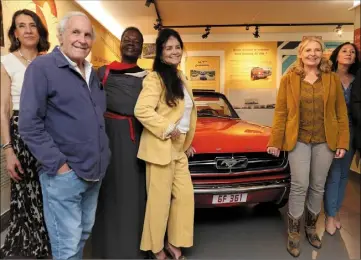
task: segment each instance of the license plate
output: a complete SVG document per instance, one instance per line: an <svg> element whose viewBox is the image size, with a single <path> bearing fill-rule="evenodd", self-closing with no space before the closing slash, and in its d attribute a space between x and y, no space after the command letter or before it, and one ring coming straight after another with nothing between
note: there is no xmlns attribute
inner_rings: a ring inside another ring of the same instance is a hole
<svg viewBox="0 0 361 260"><path fill-rule="evenodd" d="M243 193L241 194L229 194L217 195L213 195L212 204L218 204L233 203L237 203L246 202L247 200L247 193Z"/></svg>

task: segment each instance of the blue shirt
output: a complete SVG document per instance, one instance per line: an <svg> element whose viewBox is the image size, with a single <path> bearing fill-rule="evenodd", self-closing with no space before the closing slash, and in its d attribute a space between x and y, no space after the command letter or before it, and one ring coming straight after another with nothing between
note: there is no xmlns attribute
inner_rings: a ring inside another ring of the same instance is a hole
<svg viewBox="0 0 361 260"><path fill-rule="evenodd" d="M38 57L29 65L26 71L20 100L19 123L19 131L22 138L34 156L40 164L40 173L55 175L61 166L66 163L73 169L78 176L87 180L101 180L105 174L110 158L108 139L105 132L104 113L106 109L106 99L104 91L93 69L90 77L89 86L83 78L70 64L60 50L56 46L52 53Z"/></svg>

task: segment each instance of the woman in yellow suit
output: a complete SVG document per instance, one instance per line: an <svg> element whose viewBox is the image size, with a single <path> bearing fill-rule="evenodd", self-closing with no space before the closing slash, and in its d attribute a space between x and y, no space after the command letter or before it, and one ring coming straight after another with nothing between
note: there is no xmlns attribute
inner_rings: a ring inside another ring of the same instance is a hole
<svg viewBox="0 0 361 260"><path fill-rule="evenodd" d="M197 116L191 89L187 84L185 77L177 68L181 61L183 50L183 43L178 33L171 29L165 29L159 32L156 42L156 55L153 66L153 71L143 80L143 87L135 108L135 116L143 124L144 128L140 142L138 157L146 162L146 177L148 197L141 244L141 251L152 251L151 256L155 259L166 259L168 253L175 259L184 259L180 247L189 247L193 246L194 198L193 188L189 170L187 156L193 156L194 150L191 145L195 130ZM164 245L164 239L167 232L167 239L166 245Z"/></svg>

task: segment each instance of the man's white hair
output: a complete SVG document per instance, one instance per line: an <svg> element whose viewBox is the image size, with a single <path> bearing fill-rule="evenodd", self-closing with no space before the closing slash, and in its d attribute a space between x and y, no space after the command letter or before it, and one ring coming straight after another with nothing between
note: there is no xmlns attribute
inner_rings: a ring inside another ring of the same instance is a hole
<svg viewBox="0 0 361 260"><path fill-rule="evenodd" d="M57 36L60 37L64 32L66 28L67 24L67 23L70 19L71 18L76 16L80 16L85 17L90 21L89 17L85 14L81 12L77 11L73 11L66 14L59 22L57 26ZM95 39L95 31L93 25L92 26L92 39Z"/></svg>

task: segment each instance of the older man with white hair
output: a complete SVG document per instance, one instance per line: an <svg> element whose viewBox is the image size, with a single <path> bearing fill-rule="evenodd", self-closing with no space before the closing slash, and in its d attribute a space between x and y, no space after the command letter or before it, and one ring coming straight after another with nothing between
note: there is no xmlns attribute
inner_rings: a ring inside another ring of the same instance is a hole
<svg viewBox="0 0 361 260"><path fill-rule="evenodd" d="M39 163L40 173L40 179L43 195L45 220L51 243L53 259L81 259L84 246L91 232L93 226L101 181L104 176L109 162L110 154L103 117L106 107L104 90L89 62L85 60L91 49L95 35L90 20L85 14L78 12L73 12L66 15L58 24L58 37L60 44L49 54L37 58L28 67L26 72L20 101L19 130L23 139Z"/></svg>

